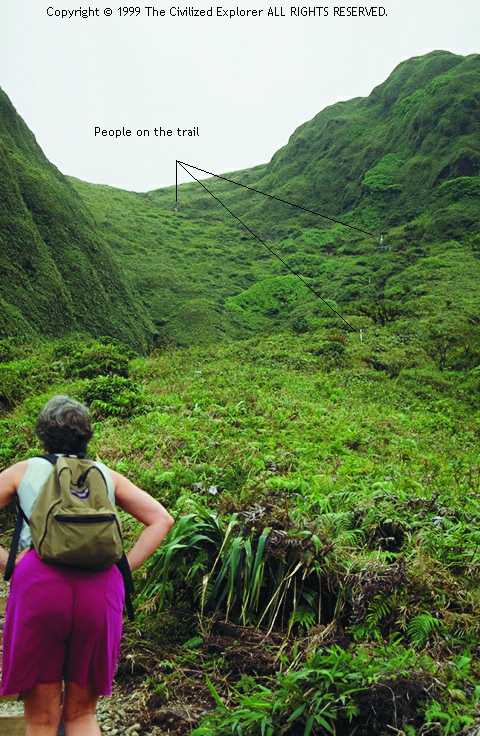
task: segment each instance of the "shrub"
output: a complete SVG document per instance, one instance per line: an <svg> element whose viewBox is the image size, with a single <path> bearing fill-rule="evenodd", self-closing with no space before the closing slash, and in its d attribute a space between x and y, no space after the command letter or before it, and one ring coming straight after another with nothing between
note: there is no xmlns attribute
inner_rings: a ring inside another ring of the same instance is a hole
<svg viewBox="0 0 480 736"><path fill-rule="evenodd" d="M55 341L52 353L52 358L60 360L68 358L78 351L80 345L91 346L93 342L91 336L80 333L73 333Z"/></svg>
<svg viewBox="0 0 480 736"><path fill-rule="evenodd" d="M308 320L303 316L297 316L292 322L292 329L294 333L301 334L309 331L310 327Z"/></svg>
<svg viewBox="0 0 480 736"><path fill-rule="evenodd" d="M72 353L68 362L68 366L67 371L69 376L73 377L90 378L103 375L128 377L129 354L119 345L111 344L93 343Z"/></svg>
<svg viewBox="0 0 480 736"><path fill-rule="evenodd" d="M341 342L337 341L325 340L311 346L307 351L322 358L322 362L327 369L331 369L345 366L347 363L347 351L345 345Z"/></svg>
<svg viewBox="0 0 480 736"><path fill-rule="evenodd" d="M55 365L47 367L37 359L31 359L29 358L5 363L0 363L0 410L8 410L28 396L43 387L53 378Z"/></svg>
<svg viewBox="0 0 480 736"><path fill-rule="evenodd" d="M400 188L396 182L398 173L404 163L402 158L397 154L387 154L365 173L362 184L372 191L398 191Z"/></svg>
<svg viewBox="0 0 480 736"><path fill-rule="evenodd" d="M218 706L208 713L193 732L194 736L226 735L241 736L276 736L280 734L311 736L315 734L366 733L386 733L382 728L385 722L393 722L402 729L401 733L413 734L418 732L412 725L420 726L423 719L423 712L428 701L439 689L432 673L434 662L428 657L415 656L410 650L399 645L379 647L374 651L361 647L348 651L335 644L323 649L313 649L299 666L292 665L261 683L251 682L234 692L234 706L227 707L211 683L209 688Z"/></svg>
<svg viewBox="0 0 480 736"><path fill-rule="evenodd" d="M391 348L387 351L377 350L372 351L372 354L366 357L365 362L377 371L384 371L389 377L393 378L397 377L404 368L413 367L416 363L416 358L414 352L408 349L396 348Z"/></svg>
<svg viewBox="0 0 480 736"><path fill-rule="evenodd" d="M480 402L480 366L478 366L468 372L460 384L460 390L465 399L477 406Z"/></svg>
<svg viewBox="0 0 480 736"><path fill-rule="evenodd" d="M451 373L441 373L435 368L428 366L424 368L407 368L401 370L400 377L401 384L406 387L411 394L417 396L422 399L428 400L439 394L451 395L455 386Z"/></svg>
<svg viewBox="0 0 480 736"><path fill-rule="evenodd" d="M119 353L121 353L130 359L138 356L138 352L129 345L114 337L106 336L100 336L96 339L98 343L106 345L110 345L117 349Z"/></svg>
<svg viewBox="0 0 480 736"><path fill-rule="evenodd" d="M457 201L465 197L470 197L476 200L480 197L480 176L460 176L446 181L442 183L432 192L435 199L443 198L448 202L452 201Z"/></svg>
<svg viewBox="0 0 480 736"><path fill-rule="evenodd" d="M110 416L127 418L144 410L146 406L144 398L143 388L135 382L122 376L107 375L94 378L88 382L82 393L82 398L89 406L94 417L105 418Z"/></svg>
<svg viewBox="0 0 480 736"><path fill-rule="evenodd" d="M14 423L10 416L0 420L0 465L4 468L8 466L30 454L32 449L36 444L36 439L34 435L33 422L29 425L25 423Z"/></svg>

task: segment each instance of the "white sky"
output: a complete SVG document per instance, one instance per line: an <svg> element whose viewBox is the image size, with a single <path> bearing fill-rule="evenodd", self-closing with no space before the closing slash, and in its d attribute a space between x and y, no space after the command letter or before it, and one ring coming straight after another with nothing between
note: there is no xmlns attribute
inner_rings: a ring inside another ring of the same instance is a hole
<svg viewBox="0 0 480 736"><path fill-rule="evenodd" d="M462 0L461 4L443 0L384 0L388 18L333 18L333 3L328 18L215 19L209 18L104 18L58 20L45 15L48 5L60 9L89 8L79 0L1 0L0 83L50 159L62 172L87 180L141 192L175 183L175 158L219 173L264 163L287 141L293 130L332 102L369 94L372 88L383 81L400 61L439 48L462 54L479 52L480 10L479 0ZM94 139L94 125L106 128L126 127L137 128L200 126L199 139ZM91 7L118 9L118 0L93 0ZM242 8L269 8L259 0L237 0ZM210 7L208 0L190 0L197 9ZM171 8L167 0L148 0L158 8ZM235 8L236 0L223 0L224 8ZM288 0L283 3L286 14L294 3Z"/></svg>

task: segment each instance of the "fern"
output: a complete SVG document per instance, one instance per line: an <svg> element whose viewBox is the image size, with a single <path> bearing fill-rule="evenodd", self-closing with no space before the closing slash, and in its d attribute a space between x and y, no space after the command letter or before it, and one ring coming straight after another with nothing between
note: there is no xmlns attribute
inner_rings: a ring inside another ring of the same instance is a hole
<svg viewBox="0 0 480 736"><path fill-rule="evenodd" d="M366 620L370 626L376 626L393 610L393 603L390 597L383 595L375 597L370 605L368 615L367 613Z"/></svg>
<svg viewBox="0 0 480 736"><path fill-rule="evenodd" d="M424 612L417 615L411 620L407 626L407 632L414 646L420 647L424 646L433 632L442 627L442 622L427 612Z"/></svg>
<svg viewBox="0 0 480 736"><path fill-rule="evenodd" d="M316 623L316 616L314 612L310 610L303 608L294 609L290 617L288 627L288 635L295 624L296 624L302 629L308 630L310 628Z"/></svg>

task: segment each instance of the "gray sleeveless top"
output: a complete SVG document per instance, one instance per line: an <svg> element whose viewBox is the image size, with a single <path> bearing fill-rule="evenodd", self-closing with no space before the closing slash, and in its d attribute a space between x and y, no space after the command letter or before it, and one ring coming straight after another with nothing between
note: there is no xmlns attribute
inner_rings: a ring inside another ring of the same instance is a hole
<svg viewBox="0 0 480 736"><path fill-rule="evenodd" d="M27 468L17 490L17 492L22 509L29 519L33 505L44 483L55 468L50 462L42 458L30 458L27 462ZM115 489L112 475L107 467L102 462L94 462L104 474L107 484L109 499L115 507ZM24 520L21 532L18 551L29 547L31 543L31 536L29 527Z"/></svg>

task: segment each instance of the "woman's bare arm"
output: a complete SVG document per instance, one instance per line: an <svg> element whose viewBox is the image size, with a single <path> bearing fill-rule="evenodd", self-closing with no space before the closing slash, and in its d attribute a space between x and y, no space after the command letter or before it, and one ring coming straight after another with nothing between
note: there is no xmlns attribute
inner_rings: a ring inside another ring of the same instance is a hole
<svg viewBox="0 0 480 736"><path fill-rule="evenodd" d="M170 530L174 522L173 518L161 504L149 494L135 485L124 476L115 471L111 471L115 486L115 493L116 503L125 511L144 524L146 528L142 531L138 539L130 551L126 554L131 570L136 569L157 549Z"/></svg>

